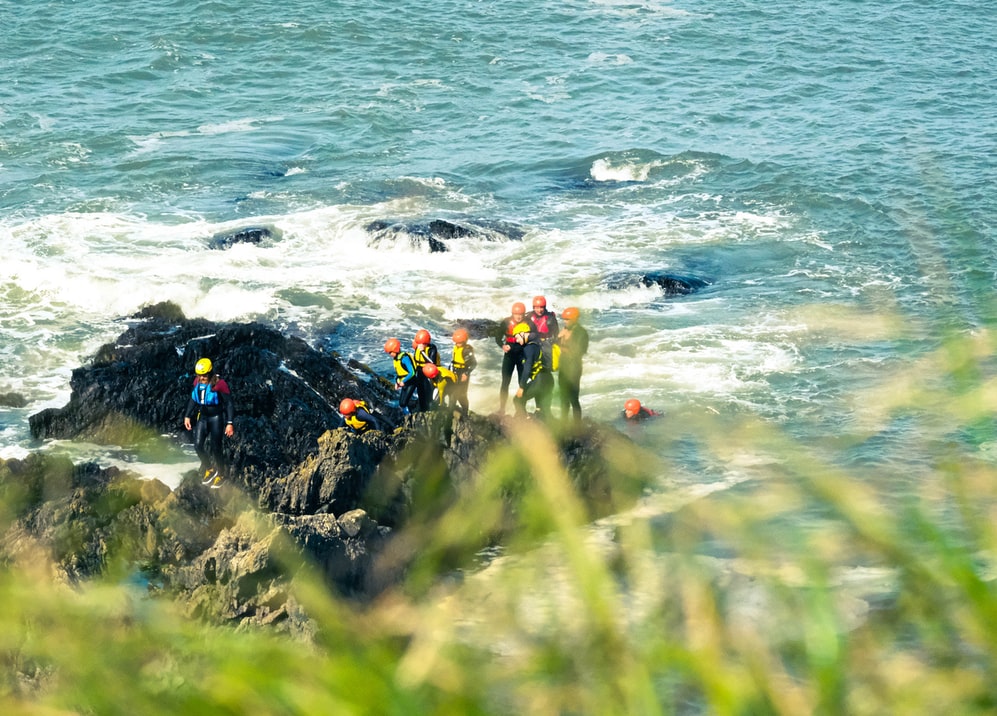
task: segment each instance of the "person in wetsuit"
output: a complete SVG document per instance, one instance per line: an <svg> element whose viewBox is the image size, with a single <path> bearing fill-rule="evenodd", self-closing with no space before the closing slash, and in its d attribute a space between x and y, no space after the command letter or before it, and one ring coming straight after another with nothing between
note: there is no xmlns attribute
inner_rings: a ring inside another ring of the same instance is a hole
<svg viewBox="0 0 997 716"><path fill-rule="evenodd" d="M651 418L659 417L660 413L645 407L641 404L639 400L633 398L626 401L621 417L627 422L632 423L642 422Z"/></svg>
<svg viewBox="0 0 997 716"><path fill-rule="evenodd" d="M456 383L452 388L452 406L467 415L469 411L468 391L470 375L477 365L474 349L468 342L468 331L463 328L458 328L452 335L454 346L452 354L451 369L456 377Z"/></svg>
<svg viewBox="0 0 997 716"><path fill-rule="evenodd" d="M413 342L413 360L416 372L416 381L419 410L425 412L431 408L433 396L433 385L426 377L422 369L429 363L439 366L439 353L436 345L431 342L431 336L428 330L420 329L415 335Z"/></svg>
<svg viewBox="0 0 997 716"><path fill-rule="evenodd" d="M389 338L384 345L384 350L392 359L395 372L395 387L399 392L399 406L407 416L410 412L409 404L418 384L416 371L412 355L406 352L402 352L400 341L396 338Z"/></svg>
<svg viewBox="0 0 997 716"><path fill-rule="evenodd" d="M581 313L577 307L568 307L560 314L564 322L557 340L560 350L558 369L558 383L562 421L573 415L576 421L581 419L580 394L580 381L582 373L582 359L588 349L589 337L587 330L577 322Z"/></svg>
<svg viewBox="0 0 997 716"><path fill-rule="evenodd" d="M217 375L209 358L202 358L195 364L195 380L185 413L184 426L187 431L192 430L195 450L200 460L200 471L203 484L218 488L227 475L222 448L222 436L232 437L234 433L234 403L227 383Z"/></svg>
<svg viewBox="0 0 997 716"><path fill-rule="evenodd" d="M519 417L526 417L526 404L531 399L535 401L537 415L544 419L549 418L554 386L554 380L551 368L550 356L544 352L540 341L528 325L524 323L517 326L515 330L515 338L523 347L523 361L524 369L519 382L519 388L514 396L515 414Z"/></svg>
<svg viewBox="0 0 997 716"><path fill-rule="evenodd" d="M502 331L496 337L496 342L504 352L502 364L501 380L499 400L499 414L504 414L507 401L513 370L517 372L517 381L522 378L523 370L522 356L523 352L522 346L517 342L513 334L514 328L525 320L525 305L521 302L517 302L512 305L511 315L501 321Z"/></svg>
<svg viewBox="0 0 997 716"><path fill-rule="evenodd" d="M357 434L363 434L372 430L381 430L379 423L368 407L365 401L357 399L345 398L340 402L339 411L344 419L344 423Z"/></svg>

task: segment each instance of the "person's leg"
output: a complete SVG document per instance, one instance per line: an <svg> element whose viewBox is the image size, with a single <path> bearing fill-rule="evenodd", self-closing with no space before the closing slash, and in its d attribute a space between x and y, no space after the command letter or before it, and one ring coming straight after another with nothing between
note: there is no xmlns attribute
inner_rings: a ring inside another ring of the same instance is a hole
<svg viewBox="0 0 997 716"><path fill-rule="evenodd" d="M207 419L199 417L194 424L193 429L193 440L195 451L200 461L200 477L204 477L205 472L211 468L211 457L208 445L209 429Z"/></svg>
<svg viewBox="0 0 997 716"><path fill-rule="evenodd" d="M212 466L220 475L225 475L225 465L222 447L223 429L223 424L222 415L207 418L206 422L209 435L209 443Z"/></svg>
<svg viewBox="0 0 997 716"><path fill-rule="evenodd" d="M505 353L503 357L501 372L501 381L499 397L499 413L504 414L509 392L512 374L515 366L515 362L512 358L510 353Z"/></svg>

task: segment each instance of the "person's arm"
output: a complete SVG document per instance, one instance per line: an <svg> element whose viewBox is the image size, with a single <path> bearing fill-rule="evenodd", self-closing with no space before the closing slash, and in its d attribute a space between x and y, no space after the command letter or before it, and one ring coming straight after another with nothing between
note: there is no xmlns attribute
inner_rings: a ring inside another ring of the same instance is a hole
<svg viewBox="0 0 997 716"><path fill-rule="evenodd" d="M587 330L580 326L576 326L573 333L576 333L576 350L579 357L586 354L589 346L589 335Z"/></svg>
<svg viewBox="0 0 997 716"><path fill-rule="evenodd" d="M463 354L465 361L465 366L466 370L465 375L466 376L477 367L477 362L473 347L466 343Z"/></svg>
<svg viewBox="0 0 997 716"><path fill-rule="evenodd" d="M192 430L192 419L196 412L198 405L192 398L189 398L185 411L183 423L186 430Z"/></svg>
<svg viewBox="0 0 997 716"><path fill-rule="evenodd" d="M512 318L508 318L499 322L498 329L495 336L495 342L499 347L504 349L506 345L507 331L509 322Z"/></svg>

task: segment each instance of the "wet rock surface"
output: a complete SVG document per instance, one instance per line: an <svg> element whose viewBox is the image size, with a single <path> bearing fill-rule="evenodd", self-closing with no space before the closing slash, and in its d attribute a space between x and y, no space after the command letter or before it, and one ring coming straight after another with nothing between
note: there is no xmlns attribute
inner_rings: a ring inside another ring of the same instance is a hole
<svg viewBox="0 0 997 716"><path fill-rule="evenodd" d="M185 317L174 305L163 304L141 311L116 341L100 348L89 364L73 371L69 404L30 416L30 427L37 438L77 439L126 446L157 436L186 440L182 419L197 359L209 356L230 386L236 405L235 436L224 441L232 476L217 491L206 488L192 471L184 476L176 489L117 470L36 453L23 460L0 461L0 495L10 518L1 523L0 558L11 564L40 551L50 559L57 579L70 584L118 570L142 572L152 588L181 602L192 614L223 621L271 626L307 635L310 622L293 597L293 582L306 566L338 594L364 600L398 580L432 534L433 519L476 490L491 461L499 454L513 477L501 490L499 516L467 545L464 554L501 541L517 524L517 494L532 478L529 458L512 448L511 435L522 428L497 417L434 412L403 416L395 404L392 385L355 362L347 362L260 324L220 324ZM618 457L632 452L630 440L609 428L585 422L563 431L550 431L550 451L565 471L593 519L618 509L639 494L648 479L638 470L620 468ZM346 396L362 398L378 408L385 430L358 435L343 426L335 406ZM421 528L399 539L415 523Z"/></svg>

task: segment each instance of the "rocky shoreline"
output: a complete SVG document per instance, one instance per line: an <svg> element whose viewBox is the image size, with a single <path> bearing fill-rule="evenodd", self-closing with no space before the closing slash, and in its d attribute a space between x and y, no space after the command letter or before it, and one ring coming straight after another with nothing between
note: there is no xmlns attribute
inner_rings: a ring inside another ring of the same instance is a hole
<svg viewBox="0 0 997 716"><path fill-rule="evenodd" d="M433 519L479 488L483 476L498 460L509 476L495 499L501 501L492 519L439 560L438 573L467 567L477 551L504 541L519 528L521 485L535 478L528 455L515 447L519 428L511 420L474 414L462 417L436 412L404 416L396 406L392 384L363 364L322 351L261 324L221 324L186 317L169 303L142 309L118 339L102 347L88 364L73 371L69 404L30 416L31 433L38 439L57 438L127 446L155 440L184 440L182 417L195 361L209 355L232 387L236 406L235 437L224 441L232 476L220 490L206 490L192 470L173 491L163 483L90 463L78 465L37 451L23 460L0 461L0 503L7 511L0 537L0 556L8 566L24 560L49 559L55 581L71 585L106 576L140 573L155 593L176 600L190 615L236 625L266 625L304 636L311 630L309 618L294 597L293 579L307 564L336 595L366 601L404 578L411 562L430 547ZM595 519L634 502L650 480L635 460L620 464L619 456L636 453L628 438L611 428L586 421L567 430L542 427L589 518ZM358 436L344 426L335 406L344 397L362 398L377 407L386 429Z"/></svg>

